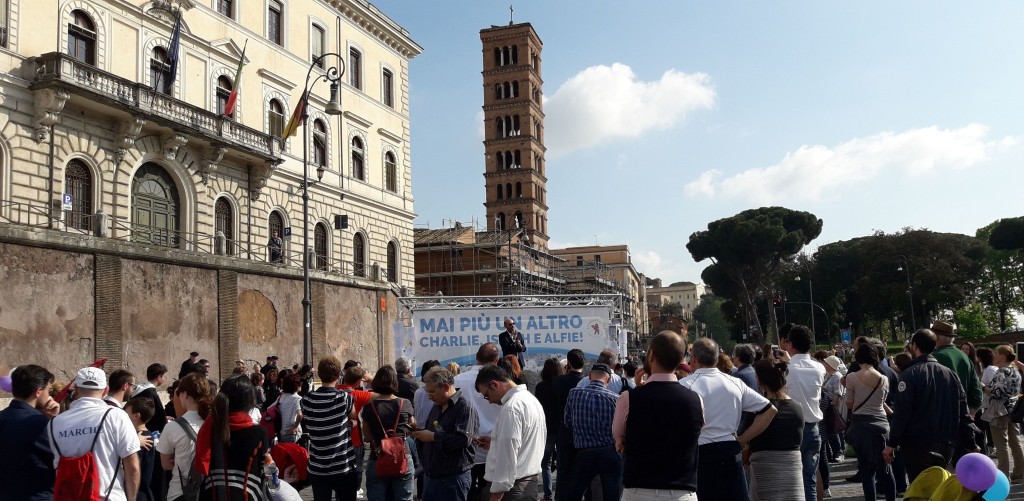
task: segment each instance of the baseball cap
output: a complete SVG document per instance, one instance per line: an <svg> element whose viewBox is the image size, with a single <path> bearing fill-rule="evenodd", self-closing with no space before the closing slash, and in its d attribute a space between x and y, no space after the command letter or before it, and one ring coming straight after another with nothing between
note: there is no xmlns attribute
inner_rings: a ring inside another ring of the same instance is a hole
<svg viewBox="0 0 1024 501"><path fill-rule="evenodd" d="M613 373L606 363L596 363L591 367L591 372L596 371L601 371L606 373L610 375Z"/></svg>
<svg viewBox="0 0 1024 501"><path fill-rule="evenodd" d="M107 387L107 380L105 374L101 369L93 367L87 367L79 370L74 381L74 383L77 387L85 389L102 389Z"/></svg>

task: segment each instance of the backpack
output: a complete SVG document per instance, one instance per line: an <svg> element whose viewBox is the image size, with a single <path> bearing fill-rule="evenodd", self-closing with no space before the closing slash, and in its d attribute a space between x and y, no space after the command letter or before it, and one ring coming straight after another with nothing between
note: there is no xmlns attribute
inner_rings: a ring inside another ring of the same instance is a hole
<svg viewBox="0 0 1024 501"><path fill-rule="evenodd" d="M198 499L199 496L203 489L203 484L205 480L206 476L200 473L195 470L195 454L188 472L184 473L179 469L178 472L179 481L181 486L183 499L190 501ZM178 424L183 430L188 438L195 444L197 440L197 435L188 422L184 417L178 417L174 422Z"/></svg>
<svg viewBox="0 0 1024 501"><path fill-rule="evenodd" d="M114 474L108 486L106 494L101 498L99 493L100 483L94 452L95 447L107 417L113 409L108 409L104 414L98 426L89 451L83 455L76 457L64 457L54 436L52 420L49 426L51 442L59 455L54 488L54 499L82 501L99 501L108 499L116 480L117 475L122 462L117 460Z"/></svg>
<svg viewBox="0 0 1024 501"><path fill-rule="evenodd" d="M368 403L386 437L380 440L375 450L376 455L375 472L376 477L385 478L401 476L409 473L405 439L397 435L397 431L404 399L399 399L399 403L396 418L395 426L389 430L384 428L376 407L373 402Z"/></svg>
<svg viewBox="0 0 1024 501"><path fill-rule="evenodd" d="M283 425L282 418L279 406L279 399L269 406L262 416L260 424L267 433L268 443L273 443L275 439L280 435Z"/></svg>

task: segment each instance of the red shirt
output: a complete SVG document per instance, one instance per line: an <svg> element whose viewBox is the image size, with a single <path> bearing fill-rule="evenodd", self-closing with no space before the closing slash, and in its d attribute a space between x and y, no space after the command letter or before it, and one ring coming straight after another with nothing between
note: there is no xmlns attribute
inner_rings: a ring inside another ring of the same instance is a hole
<svg viewBox="0 0 1024 501"><path fill-rule="evenodd" d="M357 419L350 421L352 425L352 432L351 439L354 447L362 447L363 445L360 426L359 425L358 418L364 405L371 400L371 392L359 389L357 386L339 384L335 387L340 390L345 391L352 395Z"/></svg>

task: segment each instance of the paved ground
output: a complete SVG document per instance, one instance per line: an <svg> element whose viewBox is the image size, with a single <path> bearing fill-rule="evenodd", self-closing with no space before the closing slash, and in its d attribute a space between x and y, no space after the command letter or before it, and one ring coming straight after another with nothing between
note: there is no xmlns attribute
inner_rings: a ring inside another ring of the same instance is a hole
<svg viewBox="0 0 1024 501"><path fill-rule="evenodd" d="M851 458L839 464L835 464L831 465L831 477L832 481L830 489L833 497L829 498L833 501L863 501L864 499L862 488L860 483L847 483L844 479L854 474L856 470L855 460ZM1012 485L1010 496L1007 499L1011 501L1024 501L1024 485ZM307 488L300 493L304 501L313 501L311 490ZM797 469L800 465L794 465Z"/></svg>

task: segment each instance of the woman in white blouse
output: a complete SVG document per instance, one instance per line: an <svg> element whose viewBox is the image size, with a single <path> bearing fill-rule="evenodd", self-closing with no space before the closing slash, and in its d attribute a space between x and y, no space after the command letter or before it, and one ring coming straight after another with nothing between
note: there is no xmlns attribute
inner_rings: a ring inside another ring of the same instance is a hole
<svg viewBox="0 0 1024 501"><path fill-rule="evenodd" d="M162 467L173 472L166 499L170 501L175 501L184 499L182 486L192 466L195 448L195 437L209 411L212 400L210 396L210 385L204 374L193 373L180 380L173 398L176 410L180 416L177 420L168 422L156 447L160 455ZM182 426L183 420L193 433L187 433Z"/></svg>

